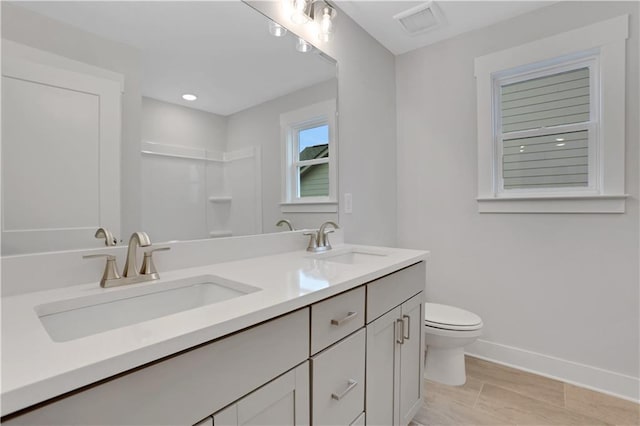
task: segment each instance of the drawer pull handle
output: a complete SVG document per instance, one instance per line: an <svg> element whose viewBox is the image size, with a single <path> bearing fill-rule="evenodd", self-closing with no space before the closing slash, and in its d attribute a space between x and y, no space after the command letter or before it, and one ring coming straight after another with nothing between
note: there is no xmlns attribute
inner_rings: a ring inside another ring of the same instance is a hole
<svg viewBox="0 0 640 426"><path fill-rule="evenodd" d="M410 340L410 316L406 315L403 315L403 339ZM407 325L406 328L407 332L405 336L404 331L404 319L408 320L407 321Z"/></svg>
<svg viewBox="0 0 640 426"><path fill-rule="evenodd" d="M357 316L357 312L350 311L344 318L338 320L334 319L331 320L331 324L335 326L339 326L348 321L356 317Z"/></svg>
<svg viewBox="0 0 640 426"><path fill-rule="evenodd" d="M396 342L400 344L404 344L404 320L402 319L396 319L396 336L397 334Z"/></svg>
<svg viewBox="0 0 640 426"><path fill-rule="evenodd" d="M335 400L339 401L344 397L358 385L358 381L351 379L348 382L348 387L340 394L331 393L331 398Z"/></svg>

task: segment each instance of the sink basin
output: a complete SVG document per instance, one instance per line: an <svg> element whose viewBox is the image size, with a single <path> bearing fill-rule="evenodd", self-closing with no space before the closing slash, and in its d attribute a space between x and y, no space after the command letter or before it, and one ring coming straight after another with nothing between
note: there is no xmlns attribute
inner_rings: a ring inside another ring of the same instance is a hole
<svg viewBox="0 0 640 426"><path fill-rule="evenodd" d="M40 305L35 308L41 322L54 342L63 342L146 321L239 297L261 290L258 288L230 281L210 275L203 275L186 279L148 285L141 287L134 287L99 294Z"/></svg>
<svg viewBox="0 0 640 426"><path fill-rule="evenodd" d="M337 251L334 252L330 251L316 256L316 258L326 261L347 264L362 264L375 262L388 255L383 252L379 252L371 250L351 249Z"/></svg>

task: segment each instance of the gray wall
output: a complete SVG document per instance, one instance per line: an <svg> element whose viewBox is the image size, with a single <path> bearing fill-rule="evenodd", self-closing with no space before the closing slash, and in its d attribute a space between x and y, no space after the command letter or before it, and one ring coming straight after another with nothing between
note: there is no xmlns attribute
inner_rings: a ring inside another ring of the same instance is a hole
<svg viewBox="0 0 640 426"><path fill-rule="evenodd" d="M228 116L228 130L227 151L233 151L252 146L260 146L262 154L262 186L263 232L276 232L284 230L275 226L276 222L283 217L291 220L296 228L318 228L322 222L328 220L337 221L337 214L328 213L291 213L283 214L280 210L282 178L282 164L280 115L315 103L336 98L336 80L329 81L312 86L275 99Z"/></svg>
<svg viewBox="0 0 640 426"><path fill-rule="evenodd" d="M142 141L155 142L164 144L177 145L223 152L226 148L227 132L227 119L223 116L146 97L142 97L141 129Z"/></svg>
<svg viewBox="0 0 640 426"><path fill-rule="evenodd" d="M7 2L2 2L2 37L28 46L92 65L124 75L125 85L122 101L123 108L121 158L122 177L121 182L121 225L122 235L128 235L140 227L140 159L141 65L139 52L132 47L102 38L35 13Z"/></svg>
<svg viewBox="0 0 640 426"><path fill-rule="evenodd" d="M527 350L542 355L536 360L557 362L544 357L555 357L567 361L566 367L579 369L583 363L591 375L601 374L596 369L608 370L622 382L639 376L639 225L638 198L639 188L638 75L638 4L634 2L563 2L399 56L396 66L398 133L398 236L401 246L432 250L427 294L430 301L454 304L478 313L485 323L483 340L489 344L477 345L470 351L495 357L504 362L517 362L516 358L499 358L507 353L528 357ZM629 195L626 214L478 214L477 207L476 87L473 58L623 14L631 14L630 38L627 42L626 161L626 191Z"/></svg>
<svg viewBox="0 0 640 426"><path fill-rule="evenodd" d="M335 23L335 35L333 40L320 46L322 50L338 61L339 75L338 93L339 129L338 143L339 159L338 173L339 177L338 194L341 202L345 193L353 193L353 214L344 214L341 206L339 220L344 229L346 242L395 246L396 240L396 152L395 85L394 56L346 15L339 10ZM284 15L279 1L246 1L254 7L312 42L317 39L309 28L293 24Z"/></svg>

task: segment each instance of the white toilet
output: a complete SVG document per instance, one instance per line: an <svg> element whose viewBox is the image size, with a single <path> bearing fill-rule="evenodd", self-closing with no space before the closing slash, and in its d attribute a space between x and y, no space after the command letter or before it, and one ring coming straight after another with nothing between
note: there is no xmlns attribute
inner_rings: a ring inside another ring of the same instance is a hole
<svg viewBox="0 0 640 426"><path fill-rule="evenodd" d="M483 323L479 316L471 312L458 308L446 305L431 303L426 303L424 308L425 316L425 334L426 356L424 377L433 381L449 385L463 385L466 381L464 354L464 347L475 341L481 334Z"/></svg>

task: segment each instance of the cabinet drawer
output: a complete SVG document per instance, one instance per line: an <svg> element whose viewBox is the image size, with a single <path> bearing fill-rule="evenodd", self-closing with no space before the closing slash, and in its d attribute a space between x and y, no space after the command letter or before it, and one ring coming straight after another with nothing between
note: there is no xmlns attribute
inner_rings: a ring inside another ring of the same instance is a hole
<svg viewBox="0 0 640 426"><path fill-rule="evenodd" d="M366 320L367 324L374 320L418 293L425 290L426 282L426 271L425 262L421 262L396 272L378 279L367 284L367 307Z"/></svg>
<svg viewBox="0 0 640 426"><path fill-rule="evenodd" d="M365 288L362 286L311 306L311 355L320 351L355 331L364 325L365 313Z"/></svg>
<svg viewBox="0 0 640 426"><path fill-rule="evenodd" d="M312 358L312 425L348 425L364 410L365 374L365 329L361 330Z"/></svg>

